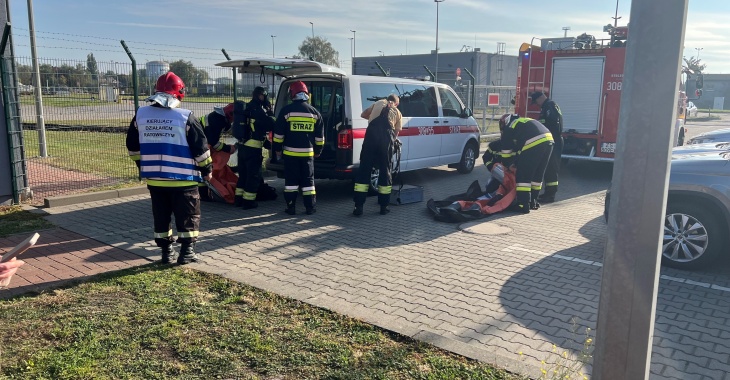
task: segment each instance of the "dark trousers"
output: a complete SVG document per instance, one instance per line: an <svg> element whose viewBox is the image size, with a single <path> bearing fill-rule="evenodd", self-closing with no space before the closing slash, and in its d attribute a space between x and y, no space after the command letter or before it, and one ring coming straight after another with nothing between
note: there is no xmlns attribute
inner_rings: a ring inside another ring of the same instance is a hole
<svg viewBox="0 0 730 380"><path fill-rule="evenodd" d="M536 198L542 188L542 183L545 172L551 153L553 146L552 142L544 142L523 151L518 155L516 169L517 195L516 202L524 207L529 207L531 198Z"/></svg>
<svg viewBox="0 0 730 380"><path fill-rule="evenodd" d="M556 141L548 162L544 177L545 185L545 190L544 194L548 196L554 196L558 190L558 181L561 162L561 158L563 146L563 140L560 136Z"/></svg>
<svg viewBox="0 0 730 380"><path fill-rule="evenodd" d="M257 192L262 180L261 172L263 159L261 148L253 148L238 144L238 172L239 176L236 187L236 196L243 196L243 199L252 201L256 200Z"/></svg>
<svg viewBox="0 0 730 380"><path fill-rule="evenodd" d="M183 245L190 245L196 241L199 233L200 218L201 214L200 207L200 197L197 187L182 188L182 189L148 186L151 198L154 224L155 241L158 247L167 247L174 242L171 224L173 213L178 234L178 241Z"/></svg>
<svg viewBox="0 0 730 380"><path fill-rule="evenodd" d="M285 186L284 197L287 207L293 209L296 204L297 195L301 189L305 208L310 209L316 206L316 194L314 182L314 174L313 157L297 157L284 155L284 166Z"/></svg>
<svg viewBox="0 0 730 380"><path fill-rule="evenodd" d="M359 167L355 177L355 184L354 201L356 206L361 207L365 202L370 186L371 175L373 168L379 169L378 186L378 203L383 207L389 205L392 188L392 167L393 147L392 140L383 139L377 144L364 144Z"/></svg>

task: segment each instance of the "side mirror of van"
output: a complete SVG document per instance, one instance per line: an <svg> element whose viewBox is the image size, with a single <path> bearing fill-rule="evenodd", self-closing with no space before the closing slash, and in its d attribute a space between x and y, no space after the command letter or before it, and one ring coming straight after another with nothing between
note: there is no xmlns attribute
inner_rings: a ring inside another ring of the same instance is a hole
<svg viewBox="0 0 730 380"><path fill-rule="evenodd" d="M471 109L467 107L468 108L465 108L462 114L461 118L468 118L473 116L473 113Z"/></svg>

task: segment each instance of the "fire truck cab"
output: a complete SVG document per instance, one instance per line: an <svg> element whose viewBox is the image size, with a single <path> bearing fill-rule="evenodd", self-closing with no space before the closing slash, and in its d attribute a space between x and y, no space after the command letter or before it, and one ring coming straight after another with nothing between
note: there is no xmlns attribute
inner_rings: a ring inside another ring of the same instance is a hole
<svg viewBox="0 0 730 380"><path fill-rule="evenodd" d="M628 27L607 27L603 29L611 35L611 39L597 40L592 36L584 34L575 38L533 39L530 44L524 43L520 48L515 111L522 116L539 119L540 107L532 103L529 94L535 91L542 91L559 105L563 116L563 158L597 161L612 161L615 154L618 126ZM675 146L678 142L682 123L675 124Z"/></svg>

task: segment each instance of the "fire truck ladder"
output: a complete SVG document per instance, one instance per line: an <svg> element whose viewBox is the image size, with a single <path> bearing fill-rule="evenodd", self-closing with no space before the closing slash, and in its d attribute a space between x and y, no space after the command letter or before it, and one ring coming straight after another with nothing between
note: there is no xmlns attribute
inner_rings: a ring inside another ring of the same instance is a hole
<svg viewBox="0 0 730 380"><path fill-rule="evenodd" d="M542 42L540 38L533 37L530 44L529 53L528 66L527 91L525 94L528 98L530 93L537 90L544 90L546 73L547 55L545 52L543 55L543 59L542 66L533 66L533 48L535 40ZM530 103L527 99L524 103L525 110L524 114L528 118L530 113L535 113L539 114L539 111L528 111L528 107ZM535 72L534 77L540 79L539 81L533 80L533 72ZM551 44L552 40L547 43ZM538 65L538 62L534 63Z"/></svg>

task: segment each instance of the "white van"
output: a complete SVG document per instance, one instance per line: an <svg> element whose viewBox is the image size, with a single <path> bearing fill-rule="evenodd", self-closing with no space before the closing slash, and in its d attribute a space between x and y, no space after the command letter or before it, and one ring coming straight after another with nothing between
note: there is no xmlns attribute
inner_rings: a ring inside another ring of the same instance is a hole
<svg viewBox="0 0 730 380"><path fill-rule="evenodd" d="M479 129L470 109L464 106L453 90L447 85L431 82L389 77L350 75L338 68L307 60L289 59L254 58L220 63L216 66L237 68L239 73L254 73L267 76L276 75L284 78L279 89L275 105L275 113L291 102L288 95L289 83L299 80L305 82L310 93L310 103L322 114L325 124L325 144L322 154L315 161L315 177L330 179L352 179L359 163L360 153L368 122L359 115L374 102L394 93L400 97L399 109L403 116L403 128L398 137L402 143L400 170L407 171L443 165L457 168L460 173L468 173L473 170L479 151ZM283 165L278 163L267 164L268 169L283 174ZM373 171L372 186L377 187L377 171Z"/></svg>

